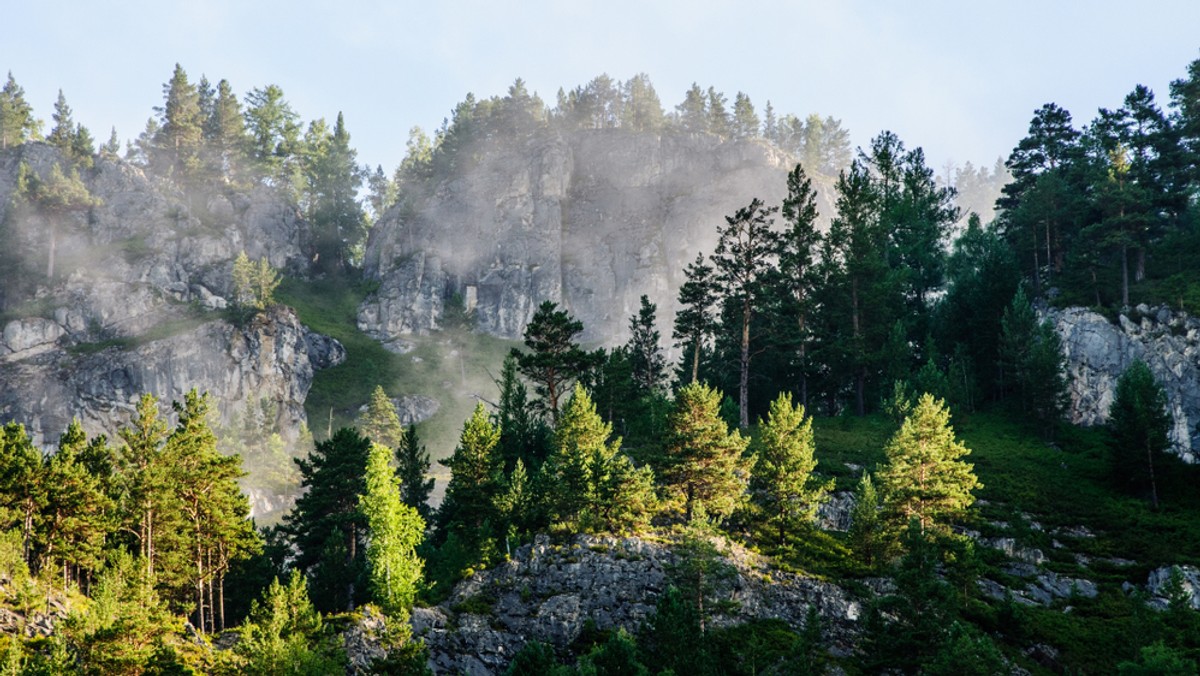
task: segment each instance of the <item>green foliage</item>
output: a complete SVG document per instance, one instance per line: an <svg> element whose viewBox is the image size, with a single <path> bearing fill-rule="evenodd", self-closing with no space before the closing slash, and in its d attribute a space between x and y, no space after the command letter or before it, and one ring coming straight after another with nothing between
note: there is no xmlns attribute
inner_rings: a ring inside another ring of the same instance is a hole
<svg viewBox="0 0 1200 676"><path fill-rule="evenodd" d="M553 421L557 421L561 402L569 387L595 365L594 357L580 348L574 339L583 329L583 325L551 301L545 301L539 307L525 329L524 340L528 353L522 353L514 349L513 354L520 372L535 384L535 390L540 398L538 405Z"/></svg>
<svg viewBox="0 0 1200 676"><path fill-rule="evenodd" d="M341 428L327 441L319 442L307 458L296 460L301 476L302 492L284 522L283 529L296 549L295 567L309 575L313 588L313 603L326 612L350 608L364 600L366 589L362 583L365 572L364 557L360 555L368 530L365 517L358 507L358 496L367 492L364 474L370 449L370 441L351 428Z"/></svg>
<svg viewBox="0 0 1200 676"><path fill-rule="evenodd" d="M676 347L682 350L685 356L684 372L690 371L690 378L687 382L698 382L702 351L716 328L712 310L716 296L716 282L713 276L713 267L706 264L702 254L698 254L696 260L684 269L685 281L680 287L678 298L679 309L675 318L672 336Z"/></svg>
<svg viewBox="0 0 1200 676"><path fill-rule="evenodd" d="M10 70L5 85L0 90L0 151L39 137L40 122L34 118L32 108L25 99L25 93L22 87L18 85Z"/></svg>
<svg viewBox="0 0 1200 676"><path fill-rule="evenodd" d="M695 606L686 599L684 594L675 586L669 586L660 597L653 615L639 634L647 664L653 672L660 673L669 670L677 674L710 674L711 663L708 657L707 643L703 638L700 617Z"/></svg>
<svg viewBox="0 0 1200 676"><path fill-rule="evenodd" d="M1141 648L1137 662L1126 661L1117 665L1117 672L1122 676L1187 676L1197 673L1197 663L1193 660L1188 658L1180 651L1166 646L1161 642Z"/></svg>
<svg viewBox="0 0 1200 676"><path fill-rule="evenodd" d="M404 621L415 599L417 590L423 578L423 562L415 550L424 538L425 524L416 509L402 502L399 481L390 464L392 449L379 444L372 444L365 469L366 493L359 495L359 508L365 517L369 533L366 553L369 571L369 581L374 598L387 614Z"/></svg>
<svg viewBox="0 0 1200 676"><path fill-rule="evenodd" d="M538 676L559 674L570 671L559 665L553 647L548 644L534 640L526 643L514 656L512 661L505 671L506 676Z"/></svg>
<svg viewBox="0 0 1200 676"><path fill-rule="evenodd" d="M712 616L730 611L734 606L726 598L737 575L737 568L726 561L722 538L712 525L700 518L688 525L674 548L677 559L667 571L671 581L679 590L685 603L689 604L694 610L701 634L706 630L706 623Z"/></svg>
<svg viewBox="0 0 1200 676"><path fill-rule="evenodd" d="M326 629L325 623L310 601L304 576L294 570L285 586L275 579L260 600L252 604L249 616L240 630L241 640L234 646L234 652L242 661L239 668L242 672L271 675L299 674L312 675L336 673L344 670L346 656L338 638Z"/></svg>
<svg viewBox="0 0 1200 676"><path fill-rule="evenodd" d="M694 514L701 511L718 519L726 518L739 506L747 489L754 458L743 455L750 440L735 430L731 432L719 412L720 393L704 384L693 383L682 388L677 394L674 408L668 418L668 433L665 445L665 465L661 473L665 493L682 508L685 521L690 522Z"/></svg>
<svg viewBox="0 0 1200 676"><path fill-rule="evenodd" d="M395 406L382 387L376 384L366 408L359 417L356 426L361 433L373 442L392 449L400 449L404 441L405 432L400 422Z"/></svg>
<svg viewBox="0 0 1200 676"><path fill-rule="evenodd" d="M478 553L491 536L489 518L493 511L494 500L501 489L503 480L502 459L498 453L499 431L490 421L483 403L478 403L470 419L464 423L458 445L451 457L441 463L450 468L451 477L446 490L446 495L437 516L439 539L444 539L447 534L454 533L472 551Z"/></svg>
<svg viewBox="0 0 1200 676"><path fill-rule="evenodd" d="M235 303L245 308L252 308L260 311L275 305L274 293L281 283L281 277L264 256L257 263L251 262L242 250L234 261L232 272L232 281Z"/></svg>
<svg viewBox="0 0 1200 676"><path fill-rule="evenodd" d="M1114 476L1126 489L1138 494L1144 494L1148 488L1153 506L1157 509L1159 505L1158 484L1155 477L1156 464L1162 471L1166 463L1165 452L1169 446L1168 432L1171 424L1165 392L1145 363L1141 361L1134 361L1117 380L1114 399L1110 407L1108 427L1110 431Z"/></svg>
<svg viewBox="0 0 1200 676"><path fill-rule="evenodd" d="M818 507L826 498L832 486L832 481L822 482L812 475L817 465L811 418L806 417L804 407L793 405L791 395L785 392L772 402L768 419L759 426L759 446L752 472L751 490L756 503L763 511L767 526L777 534L779 546L785 545L789 534L812 525Z"/></svg>
<svg viewBox="0 0 1200 676"><path fill-rule="evenodd" d="M414 425L410 425L404 433L400 445L396 448L397 474L400 481L401 500L407 505L417 510L422 519L428 520L433 513L429 503L429 498L434 486L434 479L427 478L431 464L429 453L421 442Z"/></svg>
<svg viewBox="0 0 1200 676"><path fill-rule="evenodd" d="M915 405L912 412L885 447L887 462L879 471L878 478L883 490L885 508L894 528L915 518L922 529L943 530L954 520L962 516L975 499L972 491L982 488L971 465L960 460L971 451L957 439L949 421L950 414L944 402L924 393Z"/></svg>
<svg viewBox="0 0 1200 676"><path fill-rule="evenodd" d="M851 514L851 523L847 538L848 543L859 560L869 568L884 560L887 549L887 531L881 511L881 505L870 474L864 470L854 493L855 502Z"/></svg>
<svg viewBox="0 0 1200 676"><path fill-rule="evenodd" d="M1000 355L1003 379L1011 384L1019 398L1021 410L1032 413L1044 435L1051 436L1065 410L1067 402L1067 389L1065 377L1065 361L1059 337L1048 322L1038 322L1034 311L1022 289L1018 289L1001 321Z"/></svg>

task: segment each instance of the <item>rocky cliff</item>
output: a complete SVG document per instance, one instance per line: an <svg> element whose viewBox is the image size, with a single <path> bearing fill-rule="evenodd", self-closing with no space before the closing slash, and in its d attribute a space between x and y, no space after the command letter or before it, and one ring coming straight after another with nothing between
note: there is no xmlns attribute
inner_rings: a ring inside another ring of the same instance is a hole
<svg viewBox="0 0 1200 676"><path fill-rule="evenodd" d="M211 392L225 422L247 402L266 399L277 404L279 428L294 434L304 417L303 403L316 369L338 363L345 355L339 343L306 330L290 310L279 308L235 326L221 313L230 290L232 261L244 249L251 258L265 257L277 268L304 269L307 231L295 208L268 188L211 187L185 192L127 162L98 158L92 168L80 168L79 178L95 201L88 209L52 210L20 193L17 185L22 174L45 180L55 165L70 166L51 145L33 143L0 153L0 218L5 246L0 294L0 419L23 421L40 444L51 445L72 417L80 417L89 433L114 431L143 391L169 402L193 387Z"/></svg>
<svg viewBox="0 0 1200 676"><path fill-rule="evenodd" d="M637 133L616 129L561 132L544 128L523 137L489 137L478 142L470 165L430 185L408 204L393 209L376 225L366 249L365 272L380 281L379 291L359 308L359 328L385 342L402 341L403 336L437 328L446 300L457 292L476 313L478 330L502 337L519 338L534 310L544 299L560 303L585 324L585 340L601 342L623 341L642 293L659 304L661 318L672 316L683 269L699 253L710 253L725 217L757 197L777 205L786 190L785 177L792 160L774 148L758 141L723 141L710 135Z"/></svg>
<svg viewBox="0 0 1200 676"><path fill-rule="evenodd" d="M1080 308L1047 311L1046 315L1061 336L1066 357L1070 395L1069 417L1072 422L1084 425L1105 424L1114 397L1117 378L1136 360L1144 360L1166 392L1172 423L1170 438L1174 452L1190 464L1200 460L1200 320L1166 307L1154 308L1141 305L1120 316L1115 324L1096 312Z"/></svg>

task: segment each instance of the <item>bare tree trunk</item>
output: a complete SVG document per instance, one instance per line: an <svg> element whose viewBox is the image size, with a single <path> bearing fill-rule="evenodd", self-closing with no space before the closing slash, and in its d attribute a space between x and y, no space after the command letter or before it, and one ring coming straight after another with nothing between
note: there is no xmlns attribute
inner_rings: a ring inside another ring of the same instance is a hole
<svg viewBox="0 0 1200 676"><path fill-rule="evenodd" d="M749 301L747 298L743 303L743 321L741 343L739 386L739 400L740 414L739 427L746 430L749 425L748 396L748 378L750 359L750 324L752 313Z"/></svg>
<svg viewBox="0 0 1200 676"><path fill-rule="evenodd" d="M1128 252L1128 244L1122 244L1121 255L1122 279L1122 307L1126 308L1130 306L1129 289L1129 275Z"/></svg>

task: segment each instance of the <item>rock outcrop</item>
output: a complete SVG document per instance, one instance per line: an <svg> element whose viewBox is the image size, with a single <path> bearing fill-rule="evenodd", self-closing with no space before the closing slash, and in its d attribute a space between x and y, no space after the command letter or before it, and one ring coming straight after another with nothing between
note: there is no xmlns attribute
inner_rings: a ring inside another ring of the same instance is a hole
<svg viewBox="0 0 1200 676"><path fill-rule="evenodd" d="M540 640L563 650L578 637L589 620L600 630L623 627L633 633L652 615L659 596L668 587L668 571L677 559L666 545L642 539L580 536L563 545L553 545L547 536L538 536L532 544L516 549L511 560L491 570L479 572L458 585L450 598L439 607L415 609L412 617L414 636L423 638L430 649L430 665L436 673L499 674L527 641ZM756 619L776 618L800 629L811 606L822 616L830 650L843 654L851 648L861 610L860 603L834 584L770 569L760 558L734 546L725 556L739 573L727 592L733 610L712 620L716 627Z"/></svg>
<svg viewBox="0 0 1200 676"><path fill-rule="evenodd" d="M1069 417L1072 422L1084 425L1104 424L1115 395L1116 383L1122 373L1136 360L1144 360L1166 392L1172 424L1169 434L1173 452L1189 463L1200 461L1200 320L1165 307L1155 308L1140 305L1130 313L1119 315L1117 325L1095 312L1080 308L1050 310L1045 313L1061 337L1066 357L1070 395Z"/></svg>
<svg viewBox="0 0 1200 676"><path fill-rule="evenodd" d="M775 205L785 192L790 159L767 144L754 141L722 141L710 135L633 133L618 129L560 132L545 128L520 137L489 137L472 150L473 162L405 206L390 210L373 230L366 252L364 270L381 283L376 294L361 306L357 321L361 329L385 342L437 327L447 299L457 293L475 314L478 330L501 337L518 338L535 309L544 299L559 302L585 324L585 341L610 342L626 339L628 318L637 310L642 293L659 304L660 317L671 317L684 268L699 252L710 253L725 217L757 197Z"/></svg>
<svg viewBox="0 0 1200 676"><path fill-rule="evenodd" d="M294 436L305 416L303 406L315 369L331 366L345 358L339 343L306 330L291 311L278 308L235 327L219 313L230 297L232 260L243 250L253 259L266 258L275 268L305 269L308 229L293 205L262 185L244 190L208 188L187 192L126 162L96 157L94 167L79 169L79 178L96 203L83 210L48 209L17 189L21 174L45 181L54 167L71 167L52 145L29 143L0 153L0 212L5 248L0 254L0 420L22 421L41 445L52 445L72 417L80 417L88 433L111 433L124 422L138 395L148 391L168 403L193 387L211 392L226 423L245 403L267 399L277 404L279 429Z"/></svg>

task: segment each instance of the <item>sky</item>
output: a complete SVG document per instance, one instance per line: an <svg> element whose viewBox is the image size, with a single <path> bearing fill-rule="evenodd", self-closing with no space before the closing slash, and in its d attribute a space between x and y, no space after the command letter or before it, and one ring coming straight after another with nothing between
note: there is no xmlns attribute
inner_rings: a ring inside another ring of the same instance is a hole
<svg viewBox="0 0 1200 676"><path fill-rule="evenodd" d="M910 147L924 147L929 163L940 170L948 161L990 165L1023 138L1034 109L1052 101L1072 112L1078 126L1092 119L1100 107L1116 108L1137 83L1149 86L1166 106L1169 81L1183 76L1188 64L1200 56L1200 3L1195 0L1061 0L755 1L560 0L407 2L382 0L307 1L241 0L0 1L0 71L11 71L47 128L59 88L81 122L102 142L114 126L122 143L138 134L162 99L162 88L178 62L192 79L229 80L237 94L275 83L304 121L343 114L361 163L390 172L403 158L409 129L416 124L432 133L469 91L481 98L503 94L518 76L551 104L559 87L570 90L605 72L618 81L648 73L666 109L673 109L692 82L724 92L731 102L738 91L747 93L760 111L769 99L778 113L831 115L841 120L859 146L884 129L893 131Z"/></svg>

